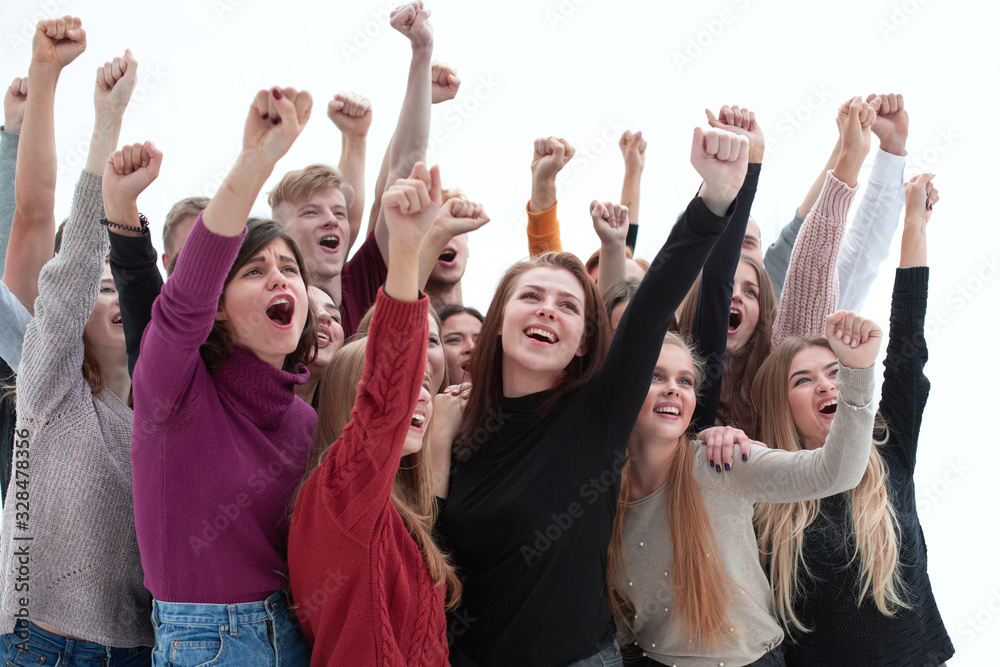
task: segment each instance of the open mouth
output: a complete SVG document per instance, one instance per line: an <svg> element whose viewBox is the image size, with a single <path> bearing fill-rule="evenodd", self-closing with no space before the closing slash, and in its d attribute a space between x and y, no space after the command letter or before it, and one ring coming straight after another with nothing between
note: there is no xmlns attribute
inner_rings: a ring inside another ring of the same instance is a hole
<svg viewBox="0 0 1000 667"><path fill-rule="evenodd" d="M266 314L269 319L279 327L290 326L293 313L293 303L288 297L278 297L267 307Z"/></svg>
<svg viewBox="0 0 1000 667"><path fill-rule="evenodd" d="M654 407L654 413L665 415L671 418L677 419L680 415L680 410L677 406L669 405L662 405Z"/></svg>
<svg viewBox="0 0 1000 667"><path fill-rule="evenodd" d="M738 330L742 322L742 314L738 310L730 308L729 325L728 334L732 335Z"/></svg>
<svg viewBox="0 0 1000 667"><path fill-rule="evenodd" d="M448 264L452 263L455 259L457 255L456 250L449 248L447 248L439 255L438 260L441 263Z"/></svg>
<svg viewBox="0 0 1000 667"><path fill-rule="evenodd" d="M115 325L122 325L122 319L120 313L117 313L112 319L112 324Z"/></svg>
<svg viewBox="0 0 1000 667"><path fill-rule="evenodd" d="M317 330L317 343L319 348L324 348L330 345L332 341L332 337L328 330L324 327L319 327Z"/></svg>
<svg viewBox="0 0 1000 667"><path fill-rule="evenodd" d="M411 421L410 428L417 431L422 431L426 420L426 414L422 412L416 412L412 417Z"/></svg>
<svg viewBox="0 0 1000 667"><path fill-rule="evenodd" d="M336 236L330 236L323 237L320 241L320 245L328 250L335 251L339 249L340 239Z"/></svg>
<svg viewBox="0 0 1000 667"><path fill-rule="evenodd" d="M833 416L837 409L837 398L832 398L820 404L818 411L822 414L828 416Z"/></svg>
<svg viewBox="0 0 1000 667"><path fill-rule="evenodd" d="M528 337L541 342L549 344L555 344L558 340L557 336L553 333L547 330L537 327L530 327L524 330L524 334Z"/></svg>

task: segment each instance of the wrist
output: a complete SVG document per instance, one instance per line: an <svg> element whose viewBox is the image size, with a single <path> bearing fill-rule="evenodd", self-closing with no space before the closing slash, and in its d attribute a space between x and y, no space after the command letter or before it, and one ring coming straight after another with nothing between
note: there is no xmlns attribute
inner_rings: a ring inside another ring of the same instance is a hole
<svg viewBox="0 0 1000 667"><path fill-rule="evenodd" d="M531 198L529 204L529 209L532 212L540 212L552 207L557 202L555 179L554 178L541 181L533 180Z"/></svg>
<svg viewBox="0 0 1000 667"><path fill-rule="evenodd" d="M275 163L262 155L256 149L244 149L238 157L230 173L230 178L234 177L240 180L257 186L257 192L261 189L273 171Z"/></svg>
<svg viewBox="0 0 1000 667"><path fill-rule="evenodd" d="M43 63L32 60L29 66L28 75L31 82L32 92L36 90L42 91L40 86L50 87L54 90L62 69L60 65L49 63Z"/></svg>
<svg viewBox="0 0 1000 667"><path fill-rule="evenodd" d="M611 239L600 238L601 244L601 250L602 254L606 252L623 252L626 246L625 238L616 238Z"/></svg>
<svg viewBox="0 0 1000 667"><path fill-rule="evenodd" d="M411 45L413 58L425 58L429 61L431 58L433 51L433 39L431 38L425 43L418 43L411 40Z"/></svg>
<svg viewBox="0 0 1000 667"><path fill-rule="evenodd" d="M857 178L864 160L865 152L845 151L841 153L833 170L833 176L851 188L857 187Z"/></svg>
<svg viewBox="0 0 1000 667"><path fill-rule="evenodd" d="M10 134L19 134L21 127L22 123L15 119L5 117L5 121L3 126L1 130Z"/></svg>
<svg viewBox="0 0 1000 667"><path fill-rule="evenodd" d="M363 150L366 148L366 143L367 129L364 134L360 134L348 132L342 132L342 151L345 152Z"/></svg>
<svg viewBox="0 0 1000 667"><path fill-rule="evenodd" d="M721 217L725 216L728 211L738 192L726 186L704 182L699 190L698 195L715 215Z"/></svg>
<svg viewBox="0 0 1000 667"><path fill-rule="evenodd" d="M104 203L105 217L108 221L124 225L138 227L140 223L139 211L135 200L126 200L124 201L105 198Z"/></svg>
<svg viewBox="0 0 1000 667"><path fill-rule="evenodd" d="M748 162L758 164L762 163L764 156L765 152L765 148L762 146L751 146L749 153L749 157Z"/></svg>
<svg viewBox="0 0 1000 667"><path fill-rule="evenodd" d="M884 140L880 140L880 149L885 152L893 155L902 156L905 154L906 137L902 138L888 138Z"/></svg>

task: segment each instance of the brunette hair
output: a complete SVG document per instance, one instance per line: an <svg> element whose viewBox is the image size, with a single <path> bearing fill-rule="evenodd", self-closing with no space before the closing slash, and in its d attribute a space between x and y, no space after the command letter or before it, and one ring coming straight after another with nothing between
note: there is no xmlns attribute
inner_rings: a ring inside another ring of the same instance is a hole
<svg viewBox="0 0 1000 667"><path fill-rule="evenodd" d="M723 568L721 556L703 499L693 472L696 435L690 431L682 440L670 464L667 480L666 505L671 537L673 565L670 571L671 583L674 591L675 609L688 628L688 640L710 649L719 646L730 628L727 609L733 597ZM629 504L629 474L631 463L627 458L624 466L608 559L608 596L611 609L620 625L631 628L634 611L626 597L614 588L628 579L623 542L624 517ZM704 362L678 333L668 332L662 345L673 345L688 353L694 371L696 391L703 381L706 371Z"/></svg>
<svg viewBox="0 0 1000 667"><path fill-rule="evenodd" d="M884 420L878 414L875 429L885 435L881 440L873 440L867 467L859 485L847 493L847 514L851 517L850 532L841 538L860 568L856 592L858 604L870 593L880 613L889 616L908 606L904 599L905 588L899 570L899 525L886 485L888 472L878 447L889 440ZM819 515L820 500L812 500L781 504L757 504L754 517L762 566L769 575L775 604L775 614L786 630L810 631L795 612L797 604L807 593L810 574L803 553L805 531ZM810 347L832 348L823 336L786 338L763 364L753 382L751 395L754 407L759 414L760 438L772 447L794 452L802 449L788 402L788 380L793 358L801 351Z"/></svg>
<svg viewBox="0 0 1000 667"><path fill-rule="evenodd" d="M587 350L584 355L574 357L563 371L561 378L552 395L540 408L538 416L542 418L550 413L570 394L581 388L594 374L603 362L610 338L607 314L595 283L590 279L582 262L573 254L562 252L546 252L532 259L519 262L509 268L501 279L484 319L481 333L471 354L469 373L475 379L464 415L462 428L456 441L458 456L465 460L485 443L483 435L490 432L486 425L501 409L503 379L502 374L503 352L501 329L506 305L513 296L515 286L520 276L533 269L546 267L568 271L578 281L584 293L584 342Z"/></svg>
<svg viewBox="0 0 1000 667"><path fill-rule="evenodd" d="M348 340L352 342L365 339L367 336L373 314L375 309L374 303L365 314L360 322L356 331ZM450 383L450 376L448 370L448 364L445 362L444 373L440 387L433 387L432 394L437 394L442 392ZM441 334L443 323L441 318L433 308L429 308L429 314L436 324L439 338Z"/></svg>
<svg viewBox="0 0 1000 667"><path fill-rule="evenodd" d="M273 220L265 219L252 219L248 221L246 235L241 244L236 258L225 280L224 288L232 281L236 274L249 260L275 241L283 241L289 246L298 265L300 274L307 292L309 285L308 272L298 246L292 236ZM233 342L224 322L216 320L206 341L200 348L201 356L209 372L214 373L233 353ZM317 345L316 322L308 303L303 304L306 308L306 321L296 349L286 357L282 369L288 372L297 372L299 367L310 363L315 354ZM223 304L224 290L219 299L219 305Z"/></svg>
<svg viewBox="0 0 1000 667"><path fill-rule="evenodd" d="M631 279L625 279L604 292L604 304L610 327L610 320L613 310L618 306L624 303L628 304L637 292L640 281L633 278Z"/></svg>
<svg viewBox="0 0 1000 667"><path fill-rule="evenodd" d="M171 255L172 259L166 268L168 276L171 275L176 264L176 257L180 248L175 248L172 237L175 227L186 218L199 215L208 205L211 200L207 197L196 196L183 199L175 203L168 212L164 222L162 237L165 252Z"/></svg>
<svg viewBox="0 0 1000 667"><path fill-rule="evenodd" d="M422 447L418 452L402 457L391 490L390 499L412 538L418 547L435 585L446 584L448 593L446 611L458 607L463 587L447 555L441 551L432 536L438 505L433 493L433 473L429 443L434 415L426 424ZM319 404L317 424L313 434L313 444L306 478L322 464L352 419L358 384L362 377L365 365L367 340L363 338L348 343L335 353L326 369L318 390L322 395Z"/></svg>
<svg viewBox="0 0 1000 667"><path fill-rule="evenodd" d="M442 326L445 321L454 315L463 314L467 314L473 316L482 324L485 318L477 309L457 304L446 304L439 309L436 313Z"/></svg>

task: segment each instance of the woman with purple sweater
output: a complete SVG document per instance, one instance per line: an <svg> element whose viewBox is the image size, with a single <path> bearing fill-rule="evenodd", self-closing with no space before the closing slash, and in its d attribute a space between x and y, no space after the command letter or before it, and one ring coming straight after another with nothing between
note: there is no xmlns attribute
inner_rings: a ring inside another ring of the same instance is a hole
<svg viewBox="0 0 1000 667"><path fill-rule="evenodd" d="M242 152L218 194L196 221L173 273L155 303L134 372L134 419L132 449L136 527L147 589L153 594L154 665L307 665L308 647L286 601L288 516L291 499L305 472L316 413L293 393L309 376L303 367L315 351L316 337L301 257L295 242L271 220L245 224L251 207L278 159L288 150L309 117L313 101L307 92L275 88L257 93L246 124ZM126 207L113 213L126 225L136 225L138 213Z"/></svg>

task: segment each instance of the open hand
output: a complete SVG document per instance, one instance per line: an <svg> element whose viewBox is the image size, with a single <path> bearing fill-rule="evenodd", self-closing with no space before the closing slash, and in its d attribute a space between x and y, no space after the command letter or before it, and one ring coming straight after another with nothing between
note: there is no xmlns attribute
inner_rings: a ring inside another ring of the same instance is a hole
<svg viewBox="0 0 1000 667"><path fill-rule="evenodd" d="M709 464L719 472L730 469L736 455L736 450L738 447L742 461L747 461L749 457L751 444L765 445L751 439L741 429L725 426L707 428L699 433L698 437L706 443L706 451Z"/></svg>
<svg viewBox="0 0 1000 667"><path fill-rule="evenodd" d="M414 166L409 178L400 179L386 189L382 197L382 204L391 240L401 244L419 243L427 231L434 222L441 204L441 180L437 165L428 170L424 163L418 162Z"/></svg>
<svg viewBox="0 0 1000 667"><path fill-rule="evenodd" d="M628 230L628 209L625 205L608 202L601 203L595 199L591 204L591 215L593 222L594 228L602 244L611 244L617 242L624 244Z"/></svg>
<svg viewBox="0 0 1000 667"><path fill-rule="evenodd" d="M4 97L4 131L19 135L23 120L27 101L28 87L28 76L15 78L7 90Z"/></svg>
<svg viewBox="0 0 1000 667"><path fill-rule="evenodd" d="M842 366L855 369L864 369L874 365L881 344L882 332L876 323L855 313L841 310L827 316L825 335Z"/></svg>
<svg viewBox="0 0 1000 667"><path fill-rule="evenodd" d="M97 73L94 100L96 113L100 114L105 112L114 114L121 117L124 113L136 83L138 63L130 50L126 50L123 56L107 63L97 69Z"/></svg>
<svg viewBox="0 0 1000 667"><path fill-rule="evenodd" d="M353 93L338 92L328 104L327 115L342 134L360 138L365 137L369 130L372 119L371 103L369 99L361 95Z"/></svg>
<svg viewBox="0 0 1000 667"><path fill-rule="evenodd" d="M258 92L249 112L245 127L243 145L244 151L255 154L263 160L265 166L273 168L274 164L286 153L300 133L310 116L312 107L312 96L306 91L299 92L292 88L275 88L268 90L262 90Z"/></svg>

